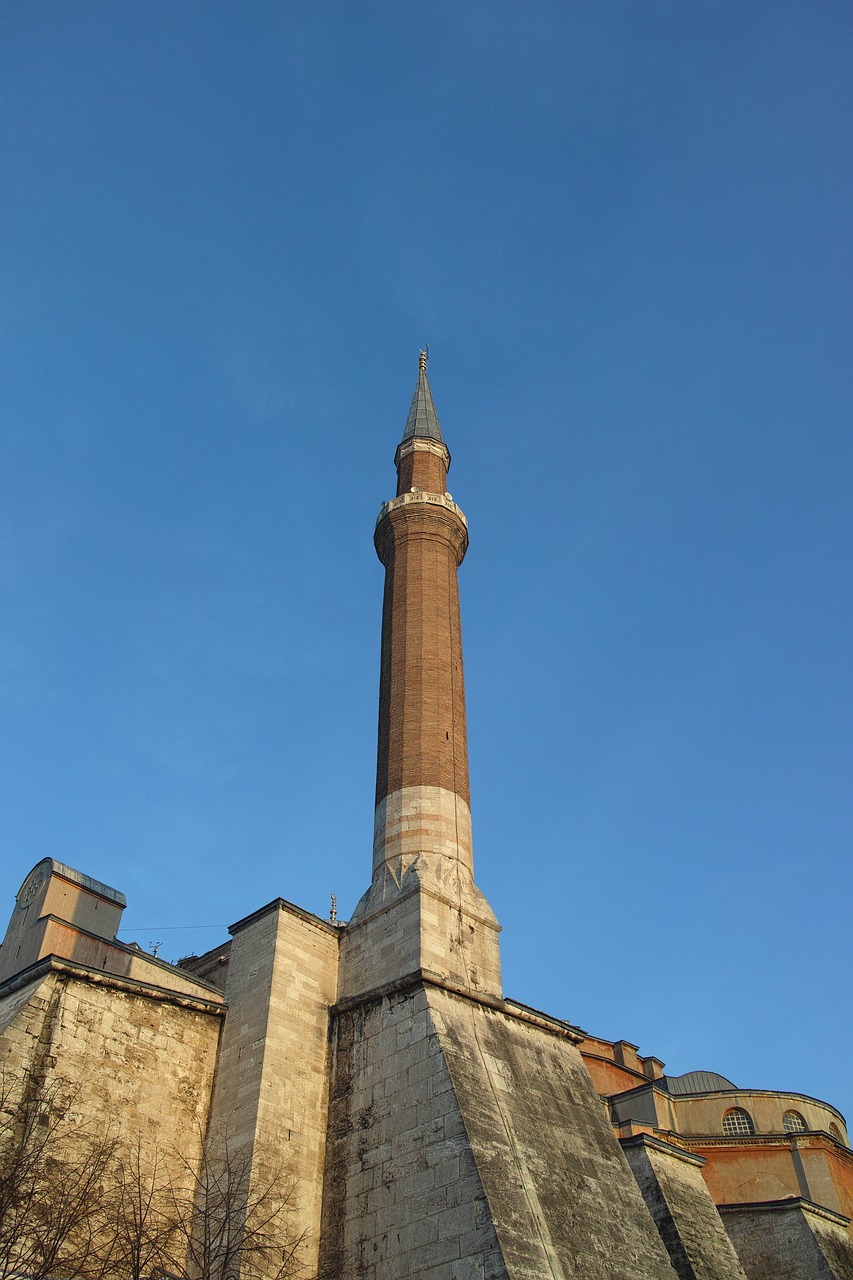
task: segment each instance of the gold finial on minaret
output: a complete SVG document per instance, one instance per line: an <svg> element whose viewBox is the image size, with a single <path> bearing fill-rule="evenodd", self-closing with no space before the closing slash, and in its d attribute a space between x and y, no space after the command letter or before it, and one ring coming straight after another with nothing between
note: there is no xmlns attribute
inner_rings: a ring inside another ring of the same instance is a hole
<svg viewBox="0 0 853 1280"><path fill-rule="evenodd" d="M425 373L428 359L428 345L427 343L425 349L421 349L419 353L419 371Z"/></svg>

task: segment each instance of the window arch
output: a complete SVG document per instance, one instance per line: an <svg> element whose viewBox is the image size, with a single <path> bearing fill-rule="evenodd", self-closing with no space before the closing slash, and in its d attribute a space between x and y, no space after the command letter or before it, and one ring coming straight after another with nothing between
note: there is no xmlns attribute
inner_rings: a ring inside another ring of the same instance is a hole
<svg viewBox="0 0 853 1280"><path fill-rule="evenodd" d="M734 1108L725 1113L722 1122L723 1133L728 1136L750 1136L755 1134L755 1128L752 1118L748 1112L741 1108Z"/></svg>
<svg viewBox="0 0 853 1280"><path fill-rule="evenodd" d="M829 1132L831 1135L839 1144L844 1145L844 1140L840 1128L835 1122L831 1122L829 1126Z"/></svg>
<svg viewBox="0 0 853 1280"><path fill-rule="evenodd" d="M785 1132L805 1132L807 1128L806 1122L801 1114L794 1110L788 1110L783 1115L783 1128Z"/></svg>

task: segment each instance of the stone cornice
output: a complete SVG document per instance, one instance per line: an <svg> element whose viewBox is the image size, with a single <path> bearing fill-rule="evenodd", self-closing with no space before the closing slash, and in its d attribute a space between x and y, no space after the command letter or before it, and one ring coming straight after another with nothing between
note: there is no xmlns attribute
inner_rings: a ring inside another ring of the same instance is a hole
<svg viewBox="0 0 853 1280"><path fill-rule="evenodd" d="M112 974L77 963L69 961L54 955L44 957L0 986L0 996L8 995L53 973L80 981L89 985L103 987L219 1017L224 1017L228 1006L222 1001L207 1000L203 998L175 991L171 991L140 980Z"/></svg>
<svg viewBox="0 0 853 1280"><path fill-rule="evenodd" d="M716 1207L721 1214L732 1214L756 1212L776 1212L794 1209L822 1218L846 1228L852 1220L845 1215L806 1199L794 1196L779 1200L730 1203L719 1203Z"/></svg>
<svg viewBox="0 0 853 1280"><path fill-rule="evenodd" d="M48 925L57 925L73 934L85 939L89 939L102 947L127 956L132 960L138 959L166 974L178 974L182 981L200 985L215 993L218 989L203 979L142 949L136 945L124 942L117 938L107 938L72 923L67 920L51 913L40 916L36 924L43 925L42 940L46 934ZM79 963L60 956L56 953L50 953L21 972L25 974L30 972L41 959L52 958L74 964ZM0 984L1 991L19 975L15 974ZM107 972L93 967L91 972Z"/></svg>
<svg viewBox="0 0 853 1280"><path fill-rule="evenodd" d="M471 1003L483 1006L577 1044L584 1038L584 1033L572 1025L538 1012L512 1001L467 990L427 970L419 969L401 978L337 1002L329 1009L332 1016L349 1012L361 1006L379 1001L390 995L404 992L420 986L437 988Z"/></svg>
<svg viewBox="0 0 853 1280"><path fill-rule="evenodd" d="M830 1144L833 1150L849 1161L853 1162L853 1151L824 1129L787 1133L745 1135L691 1134L681 1135L690 1146L703 1148L772 1147L787 1149L799 1148L820 1144Z"/></svg>
<svg viewBox="0 0 853 1280"><path fill-rule="evenodd" d="M445 468L449 470L451 458L449 451L444 443L423 437L412 437L398 445L395 455L394 462L395 467L398 467L403 458L414 452L428 452L444 460Z"/></svg>

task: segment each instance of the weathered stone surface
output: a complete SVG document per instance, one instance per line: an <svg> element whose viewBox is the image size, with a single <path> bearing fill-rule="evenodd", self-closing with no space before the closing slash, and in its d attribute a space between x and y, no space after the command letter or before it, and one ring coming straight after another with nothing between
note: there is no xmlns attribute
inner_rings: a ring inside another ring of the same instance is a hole
<svg viewBox="0 0 853 1280"><path fill-rule="evenodd" d="M170 1165L177 1169L197 1158L206 1124L223 1008L214 1002L191 1001L179 993L149 992L101 975L96 980L67 968L49 969L42 978L0 1000L0 1065L8 1080L20 1082L34 1069L49 1083L54 1080L68 1084L74 1111L82 1126L113 1134L130 1148L138 1141L145 1150L158 1149L164 1176Z"/></svg>
<svg viewBox="0 0 853 1280"><path fill-rule="evenodd" d="M320 1276L327 1280L390 1280L417 1275L446 1280L465 1275L523 1280L609 1280L619 1276L672 1280L673 1271L574 1044L538 1025L430 984L420 984L337 1015Z"/></svg>
<svg viewBox="0 0 853 1280"><path fill-rule="evenodd" d="M702 1160L681 1149L645 1135L622 1140L621 1145L673 1265L681 1280L745 1280L744 1273L702 1176Z"/></svg>
<svg viewBox="0 0 853 1280"><path fill-rule="evenodd" d="M229 1007L223 1033L211 1112L211 1129L226 1131L237 1146L252 1145L258 1165L278 1168L295 1186L294 1213L305 1236L301 1260L309 1275L317 1270L328 1098L328 1011L336 996L339 935L337 929L280 899L233 927L225 996Z"/></svg>
<svg viewBox="0 0 853 1280"><path fill-rule="evenodd" d="M573 1041L524 1019L434 988L428 999L509 1275L514 1280L611 1280L615 1277L642 1277L646 1280L671 1280L674 1273Z"/></svg>
<svg viewBox="0 0 853 1280"><path fill-rule="evenodd" d="M801 1199L792 1198L784 1201L720 1206L720 1214L749 1280L853 1280L853 1243L846 1229L850 1220Z"/></svg>
<svg viewBox="0 0 853 1280"><path fill-rule="evenodd" d="M439 1280L508 1280L488 1206L423 986L415 986L404 992L369 1001L335 1017L335 1025L320 1274L323 1280L405 1280L408 1276Z"/></svg>
<svg viewBox="0 0 853 1280"><path fill-rule="evenodd" d="M432 874L427 867L429 859L425 856L417 859L401 873L401 892L383 905L377 894L378 878L358 907L364 907L348 925L342 938L339 995L341 999L363 994L420 971L478 992L500 997L501 987L499 927L486 901L469 876L446 862Z"/></svg>

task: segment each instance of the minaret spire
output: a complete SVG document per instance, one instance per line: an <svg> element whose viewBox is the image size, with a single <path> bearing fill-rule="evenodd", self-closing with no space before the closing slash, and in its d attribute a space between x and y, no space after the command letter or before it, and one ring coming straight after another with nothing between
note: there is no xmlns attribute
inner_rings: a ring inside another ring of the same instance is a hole
<svg viewBox="0 0 853 1280"><path fill-rule="evenodd" d="M464 680L457 571L468 547L467 519L445 490L450 456L443 438L426 373L427 352L420 351L417 382L402 437L395 456L398 480L396 496L381 507L373 540L386 574L383 611L372 885L348 925L348 949L353 955L359 926L383 918L386 932L392 925L388 910L395 906L395 947L372 945L371 976L387 983L415 970L429 971L469 989L501 994L496 922L486 901L474 885ZM352 973L344 985L364 983Z"/></svg>

